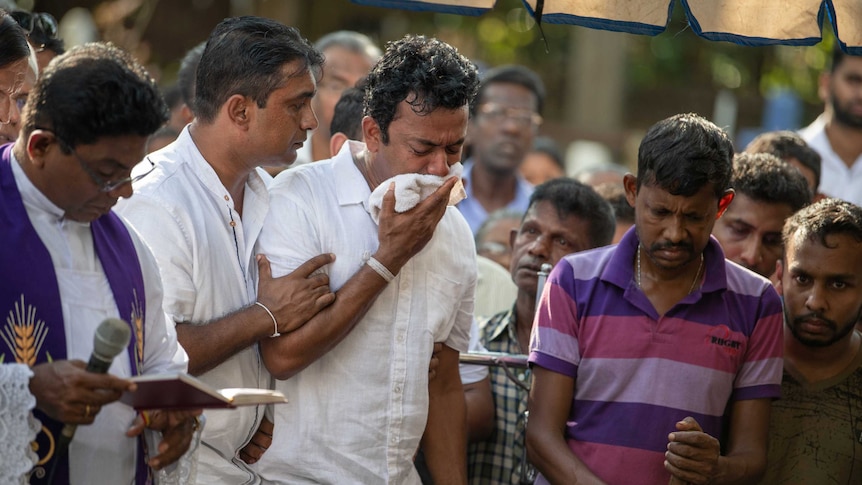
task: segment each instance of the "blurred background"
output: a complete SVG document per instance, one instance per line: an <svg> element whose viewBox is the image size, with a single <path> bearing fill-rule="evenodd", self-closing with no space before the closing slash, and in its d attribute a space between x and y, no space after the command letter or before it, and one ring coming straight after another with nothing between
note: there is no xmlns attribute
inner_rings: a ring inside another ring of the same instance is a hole
<svg viewBox="0 0 862 485"><path fill-rule="evenodd" d="M180 60L186 51L205 39L213 27L224 17L240 15L262 15L296 27L312 42L330 31L345 29L365 33L381 45L411 32L439 37L485 68L508 63L524 64L538 72L549 89L540 134L551 137L573 157L579 152L633 167L637 145L645 129L662 118L681 112L696 112L709 118L732 133L740 150L757 133L768 130L795 129L808 124L823 109L817 94L817 77L827 63L834 40L829 27L824 30L824 41L813 47L768 46L754 47L705 40L692 33L679 4L675 5L673 17L665 32L653 37L602 31L567 25L542 24L540 31L521 0L498 0L493 10L479 17L409 11L357 5L347 0L78 0L4 0L7 7L50 13L60 22L60 34L68 47L91 40L109 40L135 54L165 88L174 82Z"/></svg>

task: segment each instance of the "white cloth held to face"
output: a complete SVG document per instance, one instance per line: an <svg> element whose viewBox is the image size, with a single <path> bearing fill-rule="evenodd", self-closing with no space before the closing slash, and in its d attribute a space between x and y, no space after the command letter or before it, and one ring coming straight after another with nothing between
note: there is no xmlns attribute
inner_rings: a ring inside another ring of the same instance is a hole
<svg viewBox="0 0 862 485"><path fill-rule="evenodd" d="M384 197L391 183L395 183L395 211L400 213L410 210L437 190L448 178L457 177L458 181L450 192L448 205L453 206L465 198L466 194L461 177L463 170L463 165L459 162L450 166L449 174L445 176L409 173L397 175L383 182L374 190L369 198L370 213L375 223L379 223L379 217Z"/></svg>

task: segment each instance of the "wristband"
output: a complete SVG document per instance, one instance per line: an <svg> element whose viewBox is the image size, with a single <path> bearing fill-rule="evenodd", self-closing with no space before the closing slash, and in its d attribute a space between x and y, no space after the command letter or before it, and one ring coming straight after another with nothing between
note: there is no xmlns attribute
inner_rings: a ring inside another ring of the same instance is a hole
<svg viewBox="0 0 862 485"><path fill-rule="evenodd" d="M258 301L255 301L255 305L259 306L264 309L271 318L273 322L274 326L274 333L269 337L273 338L281 335L278 330L278 325L275 317L273 314L265 305Z"/></svg>
<svg viewBox="0 0 862 485"><path fill-rule="evenodd" d="M375 258L372 256L367 260L366 264L370 267L381 277L388 283L392 281L395 277L389 269L387 268Z"/></svg>

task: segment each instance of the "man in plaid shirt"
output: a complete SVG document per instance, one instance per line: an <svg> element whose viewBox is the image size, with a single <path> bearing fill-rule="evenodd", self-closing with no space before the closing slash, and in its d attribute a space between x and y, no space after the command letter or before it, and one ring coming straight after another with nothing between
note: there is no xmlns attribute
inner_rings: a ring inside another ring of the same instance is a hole
<svg viewBox="0 0 862 485"><path fill-rule="evenodd" d="M479 321L480 339L488 351L512 354L527 354L536 304L537 274L543 263L556 264L562 257L568 254L609 244L614 234L615 222L611 206L590 187L568 178L560 178L539 185L531 196L528 209L519 228L511 232L512 260L509 270L518 289L517 299L511 309ZM518 484L531 475L525 470L524 435L524 413L526 412L530 371L518 369L512 372L519 382L513 382L501 367L491 368L491 379L496 411L495 430L487 440L471 444L468 448L468 471L471 484ZM531 479L522 483L532 483Z"/></svg>

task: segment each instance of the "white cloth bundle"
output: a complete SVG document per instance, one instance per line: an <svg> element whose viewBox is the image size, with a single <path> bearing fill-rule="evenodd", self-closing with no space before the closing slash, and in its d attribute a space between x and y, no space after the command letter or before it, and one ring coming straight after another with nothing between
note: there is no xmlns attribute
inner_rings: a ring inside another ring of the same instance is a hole
<svg viewBox="0 0 862 485"><path fill-rule="evenodd" d="M395 183L395 211L400 213L410 210L433 193L449 178L457 177L458 181L450 192L448 205L454 205L467 197L461 178L463 171L463 165L459 162L450 166L449 174L445 176L418 174L413 173L397 175L383 182L374 190L369 198L370 213L374 221L378 222L384 196L391 183Z"/></svg>

